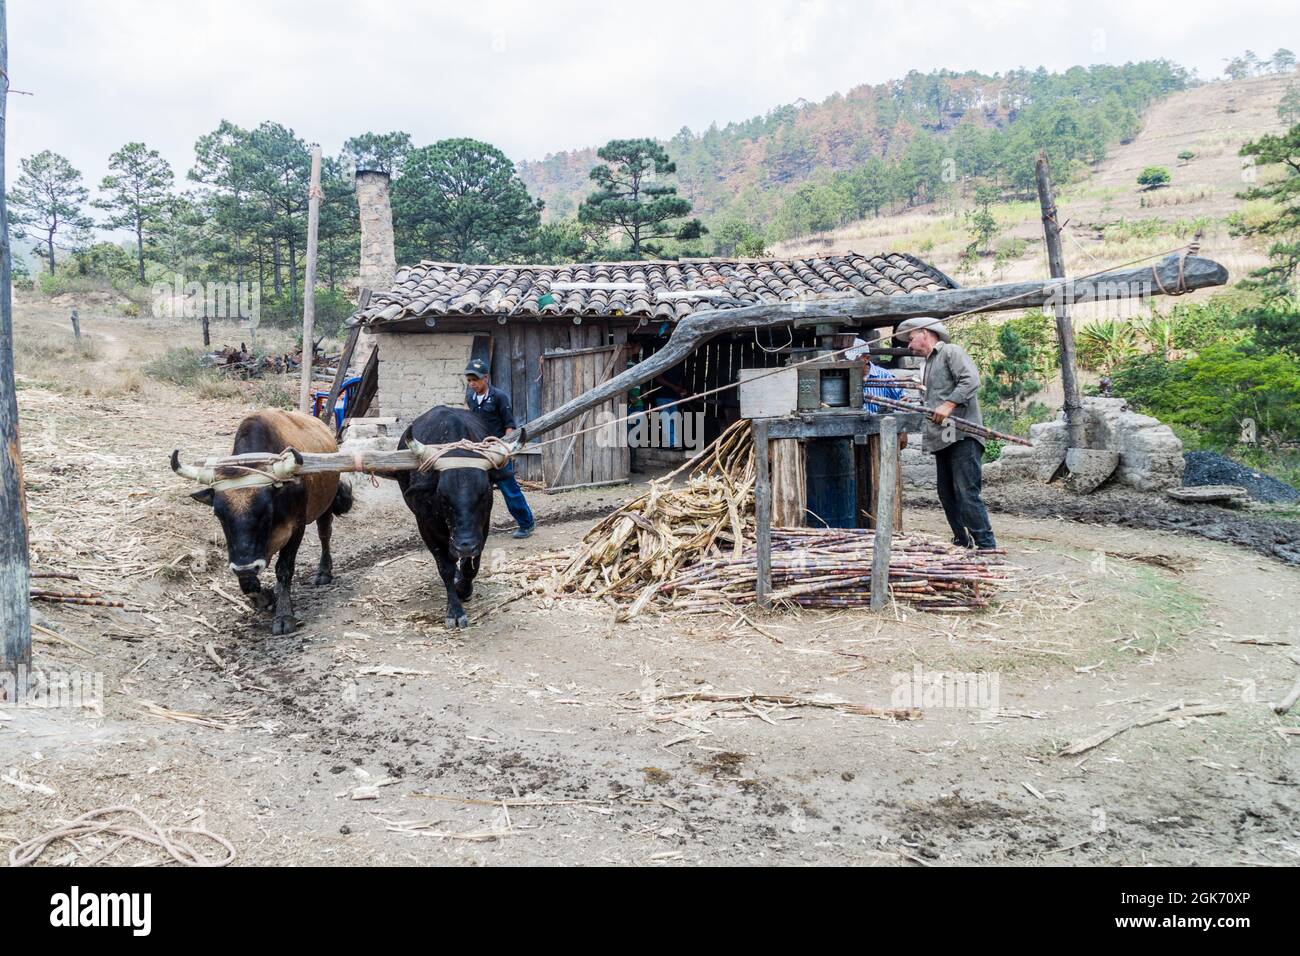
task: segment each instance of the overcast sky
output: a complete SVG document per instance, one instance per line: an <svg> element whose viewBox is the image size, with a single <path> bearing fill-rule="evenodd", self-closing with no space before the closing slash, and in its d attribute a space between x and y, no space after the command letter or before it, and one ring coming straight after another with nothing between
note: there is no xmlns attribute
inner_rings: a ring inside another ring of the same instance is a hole
<svg viewBox="0 0 1300 956"><path fill-rule="evenodd" d="M1062 69L1072 65L1166 57L1214 78L1227 58L1249 49L1267 57L1280 45L1300 50L1300 21L1294 0L969 0L965 2L858 2L854 0L661 0L591 3L554 0L466 0L460 3L366 0L221 0L9 0L9 48L11 87L34 94L9 96L8 182L14 181L18 159L47 148L66 155L93 186L105 174L108 154L128 141L142 141L162 152L181 176L191 166L193 141L224 118L246 127L273 118L333 154L351 134L406 129L419 145L449 136L470 136L494 143L518 161L623 136L664 135L758 115L777 105L936 68L993 72L1023 66Z"/></svg>

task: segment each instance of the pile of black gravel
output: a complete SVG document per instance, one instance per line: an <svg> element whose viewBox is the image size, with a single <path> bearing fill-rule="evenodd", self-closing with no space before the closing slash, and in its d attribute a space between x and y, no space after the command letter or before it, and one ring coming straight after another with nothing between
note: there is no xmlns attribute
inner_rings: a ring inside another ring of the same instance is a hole
<svg viewBox="0 0 1300 956"><path fill-rule="evenodd" d="M1245 488L1253 499L1267 503L1286 503L1300 501L1300 491L1281 481L1258 472L1218 454L1210 452L1184 452L1186 467L1183 479L1183 486L1236 485Z"/></svg>

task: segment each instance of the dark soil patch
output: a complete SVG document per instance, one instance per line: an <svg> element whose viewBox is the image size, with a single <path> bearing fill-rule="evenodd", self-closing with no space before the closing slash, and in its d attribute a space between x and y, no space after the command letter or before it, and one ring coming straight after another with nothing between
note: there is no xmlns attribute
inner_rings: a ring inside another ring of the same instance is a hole
<svg viewBox="0 0 1300 956"><path fill-rule="evenodd" d="M1216 453L1208 452L1185 452L1184 456L1186 467L1183 480L1184 486L1237 485L1245 488L1253 499L1267 503L1288 503L1300 501L1300 490L1270 476L1261 473Z"/></svg>
<svg viewBox="0 0 1300 956"><path fill-rule="evenodd" d="M1081 522L1178 533L1239 545L1288 564L1300 566L1300 523L1229 512L1214 506L1179 503L1158 494L1122 489L1103 488L1089 496L1078 497L1058 487L1018 483L985 487L984 497L990 511L1028 517L1057 517ZM937 498L913 494L907 498L907 506L938 508Z"/></svg>

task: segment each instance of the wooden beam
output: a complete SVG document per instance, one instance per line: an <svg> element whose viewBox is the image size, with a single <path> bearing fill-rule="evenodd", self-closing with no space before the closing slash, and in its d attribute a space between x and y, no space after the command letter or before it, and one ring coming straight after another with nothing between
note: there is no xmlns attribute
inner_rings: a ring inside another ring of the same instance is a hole
<svg viewBox="0 0 1300 956"><path fill-rule="evenodd" d="M771 515L772 507L768 423L764 420L754 420L751 425L756 469L755 494L756 544L757 565L756 580L756 598L761 607L770 607L771 579Z"/></svg>
<svg viewBox="0 0 1300 956"><path fill-rule="evenodd" d="M8 72L6 12L4 1L0 0L0 445L3 449L0 459L0 700L5 700L7 690L13 689L16 701L24 695L25 671L31 665L31 646L28 539L28 525L22 469L13 357L10 247L4 178L5 126L7 115Z"/></svg>
<svg viewBox="0 0 1300 956"><path fill-rule="evenodd" d="M352 325L349 330L325 408L322 412L321 419L327 424L333 425L333 412L335 403L341 391L362 327L358 325ZM360 291L358 310L366 308L372 293L368 288Z"/></svg>
<svg viewBox="0 0 1300 956"><path fill-rule="evenodd" d="M770 437L774 439L797 438L803 439L868 436L881 433L883 416L864 411L850 413L830 412L810 413L782 418L766 419ZM899 430L911 432L918 431L922 428L922 416L918 413L904 413L891 416L897 421Z"/></svg>
<svg viewBox="0 0 1300 956"><path fill-rule="evenodd" d="M1084 418L1078 376L1074 332L1067 302L1058 301L1054 309L1059 351L1059 358L1070 447L1085 447ZM1061 228L1045 155L1041 153L1036 162L1036 180L1051 277L1062 279L1065 275L1065 265L1060 238Z"/></svg>
<svg viewBox="0 0 1300 956"><path fill-rule="evenodd" d="M1088 278L1009 283L970 289L954 289L935 292L810 300L695 313L679 323L665 346L649 358L598 387L529 422L518 433L520 442L544 433L623 392L666 372L715 336L728 332L778 326L807 327L837 319L844 324L915 317L945 318L961 314L1038 308L1061 301L1078 302L1121 300L1162 294L1162 288L1190 290L1225 284L1229 273L1219 263L1199 257L1170 255L1155 265L1116 270Z"/></svg>
<svg viewBox="0 0 1300 956"><path fill-rule="evenodd" d="M304 282L304 307L300 397L299 410L308 415L312 413L311 400L312 367L314 359L314 291L317 267L319 211L322 194L320 187L321 165L321 148L317 147L312 150L309 192L306 259Z"/></svg>
<svg viewBox="0 0 1300 956"><path fill-rule="evenodd" d="M879 439L880 450L879 477L876 488L876 518L871 581L871 610L882 610L888 599L888 580L892 546L898 461L897 419L892 415L882 417Z"/></svg>

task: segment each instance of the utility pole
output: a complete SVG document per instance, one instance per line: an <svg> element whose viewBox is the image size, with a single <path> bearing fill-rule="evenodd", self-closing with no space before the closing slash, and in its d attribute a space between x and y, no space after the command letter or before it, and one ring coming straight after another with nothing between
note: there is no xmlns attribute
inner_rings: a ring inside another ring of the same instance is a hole
<svg viewBox="0 0 1300 956"><path fill-rule="evenodd" d="M18 431L18 419L13 359L11 280L11 260L4 175L4 155L7 96L9 87L7 49L7 12L5 0L0 0L0 446L4 447L0 460L0 701L12 693L14 702L24 695L25 671L31 665L31 644L27 517Z"/></svg>
<svg viewBox="0 0 1300 956"><path fill-rule="evenodd" d="M311 384L314 355L314 289L316 277L318 238L319 211L322 194L320 187L321 161L321 149L317 147L312 151L305 277L302 356L302 378L299 407L304 414L312 415L311 398Z"/></svg>
<svg viewBox="0 0 1300 956"><path fill-rule="evenodd" d="M1064 291L1055 306L1055 319L1059 349L1059 357L1070 448L1085 448L1084 419L1078 379L1074 332ZM1054 278L1064 278L1066 273L1060 238L1061 228L1055 203L1045 155L1041 153L1036 162L1036 179L1048 258L1050 275Z"/></svg>

